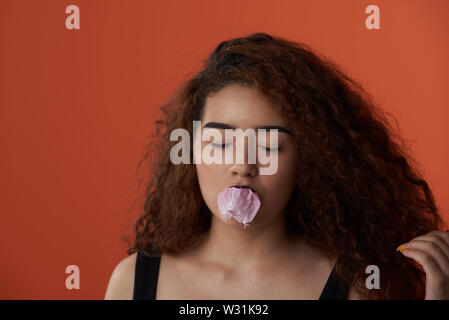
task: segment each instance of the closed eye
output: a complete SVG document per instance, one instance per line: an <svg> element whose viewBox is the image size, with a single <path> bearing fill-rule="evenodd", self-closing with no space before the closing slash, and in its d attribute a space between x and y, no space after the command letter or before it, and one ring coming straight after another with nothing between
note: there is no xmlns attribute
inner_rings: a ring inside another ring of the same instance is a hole
<svg viewBox="0 0 449 320"><path fill-rule="evenodd" d="M215 148L223 148L233 143L222 144L211 142L211 145ZM282 149L278 147L277 148L273 148L261 146L258 147L264 148L266 151L273 152L279 151Z"/></svg>
<svg viewBox="0 0 449 320"><path fill-rule="evenodd" d="M222 148L226 146L231 144L232 143L224 144L219 144L212 142L211 145L215 148Z"/></svg>
<svg viewBox="0 0 449 320"><path fill-rule="evenodd" d="M279 151L282 149L278 147L277 148L273 148L261 146L259 147L263 148L268 151L273 152Z"/></svg>

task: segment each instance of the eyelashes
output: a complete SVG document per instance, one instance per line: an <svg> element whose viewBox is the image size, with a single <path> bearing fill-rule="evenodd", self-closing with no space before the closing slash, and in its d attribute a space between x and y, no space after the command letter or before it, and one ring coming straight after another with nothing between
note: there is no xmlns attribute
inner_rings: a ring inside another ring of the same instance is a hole
<svg viewBox="0 0 449 320"><path fill-rule="evenodd" d="M231 145L231 143L223 144L218 144L213 142L209 143L215 148L223 148L229 145ZM280 148L271 148L267 147L259 146L267 151L274 152L280 151L282 149Z"/></svg>
<svg viewBox="0 0 449 320"><path fill-rule="evenodd" d="M212 142L211 145L215 148L224 148L226 146L230 145L230 143L226 144L219 144Z"/></svg>

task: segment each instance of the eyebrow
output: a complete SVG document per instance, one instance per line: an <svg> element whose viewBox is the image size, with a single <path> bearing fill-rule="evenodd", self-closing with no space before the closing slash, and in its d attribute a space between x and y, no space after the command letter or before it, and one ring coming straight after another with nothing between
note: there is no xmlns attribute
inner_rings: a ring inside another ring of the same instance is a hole
<svg viewBox="0 0 449 320"><path fill-rule="evenodd" d="M236 127L225 123L215 122L208 122L202 127L204 128L208 128L227 129L236 129ZM272 129L276 129L280 132L283 132L292 136L294 135L286 128L281 126L271 125L263 125L261 126L257 126L253 129L268 129L268 130Z"/></svg>

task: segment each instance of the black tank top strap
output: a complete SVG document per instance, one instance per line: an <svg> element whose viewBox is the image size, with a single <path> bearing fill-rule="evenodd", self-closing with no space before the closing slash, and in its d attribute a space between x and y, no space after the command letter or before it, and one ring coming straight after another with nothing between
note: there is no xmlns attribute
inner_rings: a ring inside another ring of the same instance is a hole
<svg viewBox="0 0 449 320"><path fill-rule="evenodd" d="M322 292L319 300L346 300L349 292L349 287L348 283L343 280L336 272L335 265Z"/></svg>
<svg viewBox="0 0 449 320"><path fill-rule="evenodd" d="M153 256L147 256L140 248L137 253L135 272L135 280L134 285L133 300L155 300L159 273L160 260L160 256L155 255ZM349 285L336 273L335 264L331 273L319 298L319 300L346 300L349 292Z"/></svg>
<svg viewBox="0 0 449 320"><path fill-rule="evenodd" d="M156 296L156 292L158 279L160 260L160 256L146 256L140 247L137 252L135 271L134 288L133 296L133 300L155 300Z"/></svg>

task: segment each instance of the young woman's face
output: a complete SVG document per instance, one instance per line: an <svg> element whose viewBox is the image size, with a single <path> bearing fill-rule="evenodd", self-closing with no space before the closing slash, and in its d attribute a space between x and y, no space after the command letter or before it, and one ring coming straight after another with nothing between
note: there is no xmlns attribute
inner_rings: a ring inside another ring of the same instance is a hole
<svg viewBox="0 0 449 320"><path fill-rule="evenodd" d="M288 133L278 130L278 151L265 151L264 147L270 147L269 130L267 130L266 143L262 143L262 139L256 139L256 146L257 152L264 151L273 160L274 156L273 152L277 152L277 171L270 175L260 175L260 169L269 167L266 162L261 161L257 155L256 163L250 163L248 156L248 141L245 137L244 148L244 164L239 164L236 160L236 138L225 140L225 129L219 128L223 140L218 142L211 139L201 142L201 149L214 142L213 148L217 148L217 144L233 143L222 148L223 156L226 148L232 147L234 157L232 163L213 164L197 163L196 167L200 188L204 199L211 212L219 219L228 224L242 225L233 219L227 219L222 216L218 208L217 195L222 191L234 185L249 185L257 192L261 202L261 206L254 220L250 223L251 227L268 224L282 214L294 188L298 172L297 163L297 154L293 137ZM216 130L207 127L217 127L216 122L232 128L239 128L244 131L249 128L254 128L257 137L256 127L265 126L273 126L282 127L291 132L284 118L277 114L273 108L256 89L249 88L238 85L230 85L211 96L207 98L201 121L203 135L208 130ZM194 140L201 139L201 135L197 134Z"/></svg>

